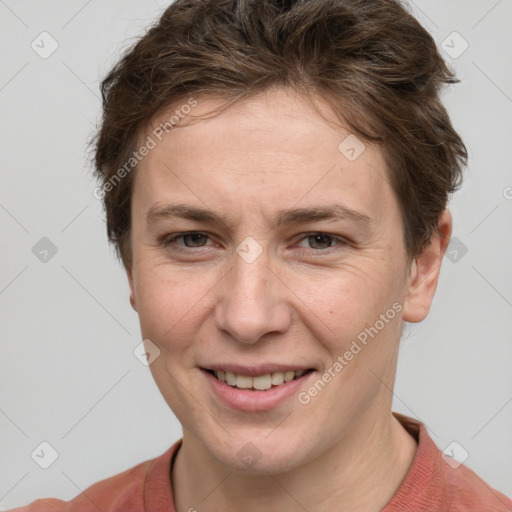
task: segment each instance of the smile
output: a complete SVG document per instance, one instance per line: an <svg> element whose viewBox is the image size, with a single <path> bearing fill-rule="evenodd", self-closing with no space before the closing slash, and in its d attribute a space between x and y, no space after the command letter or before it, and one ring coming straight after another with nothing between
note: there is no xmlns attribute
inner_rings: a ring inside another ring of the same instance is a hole
<svg viewBox="0 0 512 512"><path fill-rule="evenodd" d="M256 376L252 376L244 375L222 370L213 371L212 369L208 371L219 380L234 388L258 391L264 391L283 384L300 378L307 373L311 372L313 370L302 370L268 373Z"/></svg>

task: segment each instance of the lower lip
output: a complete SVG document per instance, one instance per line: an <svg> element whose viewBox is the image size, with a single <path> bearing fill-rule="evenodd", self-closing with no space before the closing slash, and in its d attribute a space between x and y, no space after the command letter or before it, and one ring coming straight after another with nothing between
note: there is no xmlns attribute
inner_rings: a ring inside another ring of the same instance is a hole
<svg viewBox="0 0 512 512"><path fill-rule="evenodd" d="M264 391L256 391L240 389L229 385L221 381L206 370L201 369L217 398L229 407L245 411L265 411L270 410L291 397L296 396L308 380L316 373L312 371L297 379L287 382Z"/></svg>

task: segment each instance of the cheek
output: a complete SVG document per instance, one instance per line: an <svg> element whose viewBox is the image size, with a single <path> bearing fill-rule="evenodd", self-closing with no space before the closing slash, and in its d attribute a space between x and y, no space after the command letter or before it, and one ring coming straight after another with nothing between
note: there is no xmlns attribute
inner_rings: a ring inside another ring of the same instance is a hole
<svg viewBox="0 0 512 512"><path fill-rule="evenodd" d="M392 360L401 332L401 324L399 312L400 305L396 281L390 273L351 270L345 269L334 278L322 281L321 286L306 286L307 280L304 280L303 298L307 307L302 306L302 321L328 354L323 371L330 371L336 375L329 392L323 398L333 400L343 408L350 409L352 402L350 396L370 399L378 390L380 382L368 369L370 368L383 379ZM343 389L343 399L336 395ZM337 360L339 365L333 366Z"/></svg>
<svg viewBox="0 0 512 512"><path fill-rule="evenodd" d="M314 328L315 324L329 333L336 335L340 334L343 339L352 335L369 324L373 324L399 297L396 281L389 268L385 268L383 264L373 266L365 263L357 266L345 266L327 274L297 274L292 277L290 287L298 298L297 305L310 320L310 327Z"/></svg>
<svg viewBox="0 0 512 512"><path fill-rule="evenodd" d="M171 340L183 340L183 343L189 342L191 334L196 331L198 323L209 301L209 291L214 290L215 280L210 281L208 272L177 272L157 266L142 266L138 268L137 276L136 297L138 304L138 312L143 336L163 345L168 345ZM172 342L175 347L180 342Z"/></svg>

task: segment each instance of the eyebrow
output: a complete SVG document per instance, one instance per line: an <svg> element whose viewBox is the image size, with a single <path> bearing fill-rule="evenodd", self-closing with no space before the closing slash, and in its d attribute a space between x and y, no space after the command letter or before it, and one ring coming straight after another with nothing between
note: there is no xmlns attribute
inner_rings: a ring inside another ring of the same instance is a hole
<svg viewBox="0 0 512 512"><path fill-rule="evenodd" d="M275 222L277 227L284 225L303 224L323 220L348 220L362 227L370 227L374 224L374 220L364 212L351 209L339 203L329 205L320 207L296 208L278 211ZM184 219L212 224L222 224L231 228L233 227L234 223L233 221L205 208L197 207L181 204L170 204L162 206L154 206L149 209L146 214L146 223L151 224L174 218Z"/></svg>

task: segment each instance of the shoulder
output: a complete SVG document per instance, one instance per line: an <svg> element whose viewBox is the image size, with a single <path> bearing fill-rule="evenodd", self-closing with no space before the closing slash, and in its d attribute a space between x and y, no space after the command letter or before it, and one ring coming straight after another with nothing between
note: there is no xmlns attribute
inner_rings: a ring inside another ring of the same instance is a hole
<svg viewBox="0 0 512 512"><path fill-rule="evenodd" d="M74 512L78 511L83 512L119 512L128 512L138 510L144 510L144 491L147 477L153 467L158 462L160 466L164 465L175 450L175 444L159 457L147 460L120 473L93 484L69 501L52 498L39 499L25 506L13 509L8 512Z"/></svg>
<svg viewBox="0 0 512 512"><path fill-rule="evenodd" d="M447 465L444 469L445 473L446 491L447 500L450 506L449 510L454 512L465 511L507 512L512 511L512 500L492 487L470 469L469 467L462 465L456 468Z"/></svg>
<svg viewBox="0 0 512 512"><path fill-rule="evenodd" d="M389 503L382 512L401 512L405 510L413 510L419 512L512 512L512 500L492 487L465 465L459 464L441 452L428 433L424 424L409 417L393 413L402 425L417 441L418 447L416 455L404 480Z"/></svg>
<svg viewBox="0 0 512 512"><path fill-rule="evenodd" d="M13 509L9 509L9 512L36 512L40 511L53 512L59 512L64 509L61 506L66 504L63 501L51 498L45 499L40 499L33 502L28 505L21 507Z"/></svg>

